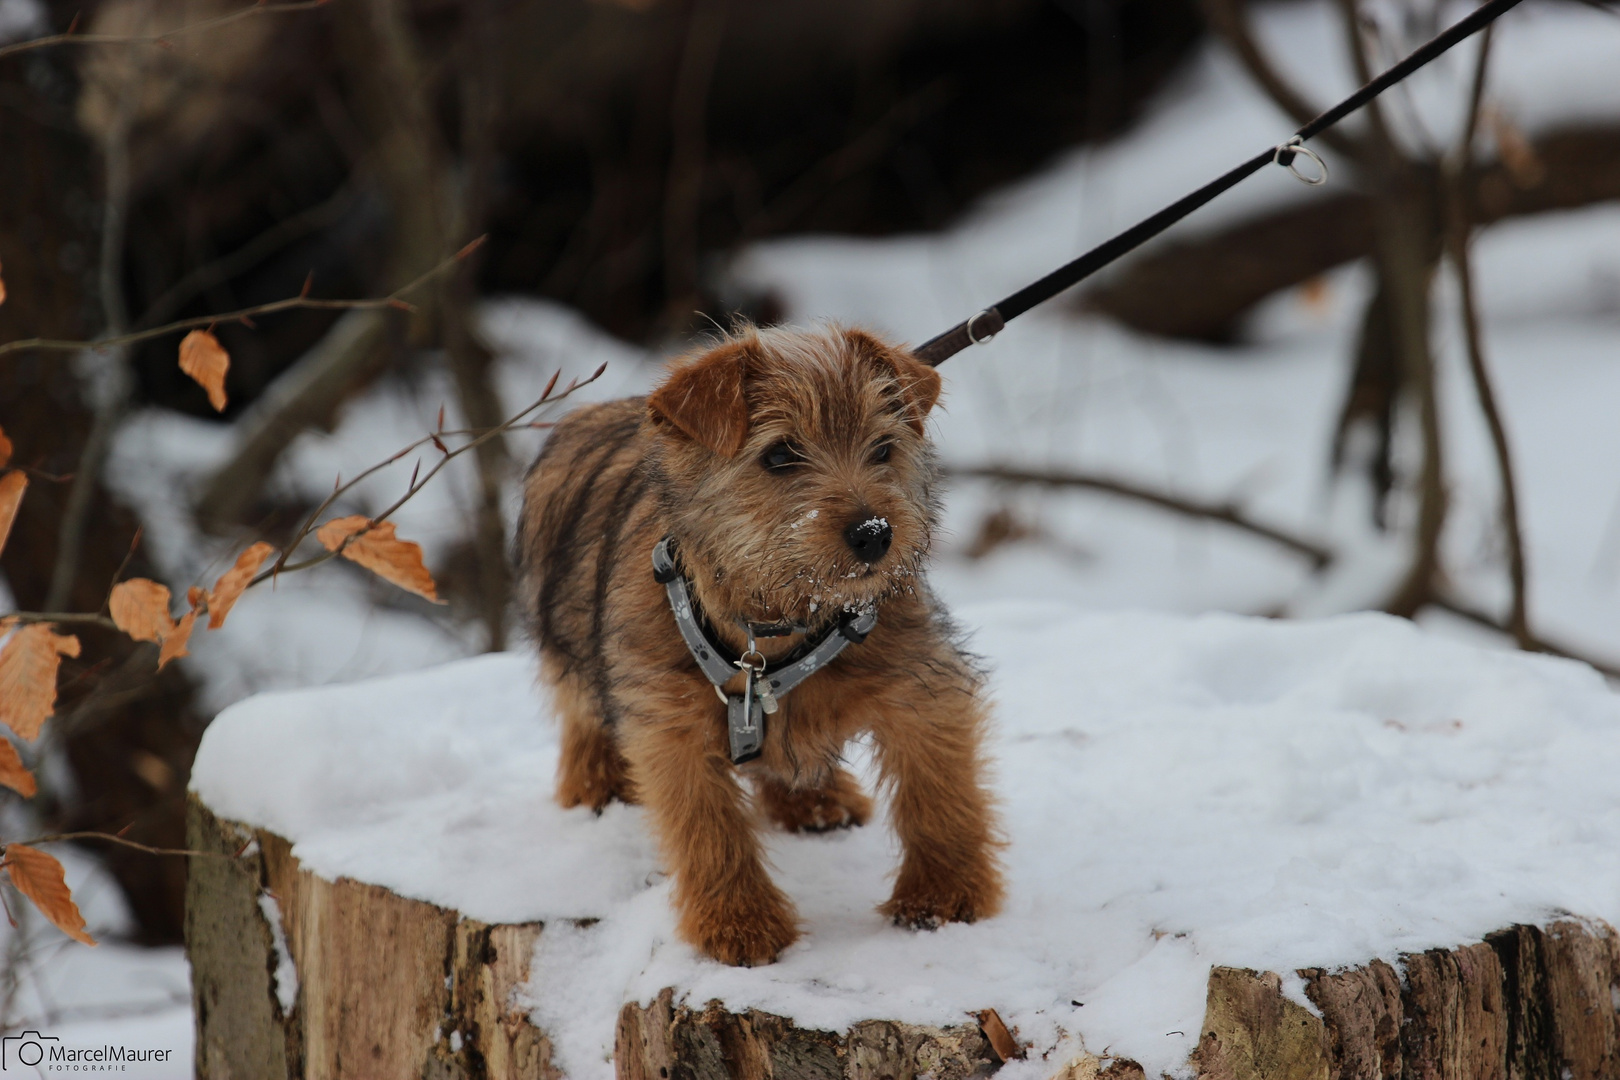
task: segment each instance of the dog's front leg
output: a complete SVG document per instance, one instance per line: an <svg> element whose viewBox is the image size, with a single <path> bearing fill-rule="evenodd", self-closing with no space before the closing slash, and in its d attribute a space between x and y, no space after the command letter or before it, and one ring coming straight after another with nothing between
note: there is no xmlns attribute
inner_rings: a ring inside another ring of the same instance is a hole
<svg viewBox="0 0 1620 1080"><path fill-rule="evenodd" d="M903 848L903 861L890 899L879 910L900 925L931 929L950 921L970 922L996 914L1004 892L997 854L1000 844L992 798L984 782L982 748L985 712L975 693L953 686L940 692L886 703L883 716L872 724L879 766L893 793L891 818Z"/></svg>
<svg viewBox="0 0 1620 1080"><path fill-rule="evenodd" d="M770 963L799 936L793 907L765 872L754 822L733 766L722 749L723 723L713 715L712 696L709 709L686 707L676 719L641 720L627 725L625 747L635 788L651 816L666 865L674 880L674 897L680 935L708 955L727 964L750 966Z"/></svg>

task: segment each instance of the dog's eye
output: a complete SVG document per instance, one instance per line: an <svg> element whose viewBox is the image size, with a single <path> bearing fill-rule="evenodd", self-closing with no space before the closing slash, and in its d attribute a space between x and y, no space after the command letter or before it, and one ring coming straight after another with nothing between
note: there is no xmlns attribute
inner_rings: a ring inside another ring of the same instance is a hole
<svg viewBox="0 0 1620 1080"><path fill-rule="evenodd" d="M784 440L772 445L762 455L760 460L762 465L766 468L773 471L782 471L801 463L803 459L799 452L788 442Z"/></svg>
<svg viewBox="0 0 1620 1080"><path fill-rule="evenodd" d="M882 464L889 461L892 453L892 443L884 442L874 448L870 456L870 461L874 464Z"/></svg>

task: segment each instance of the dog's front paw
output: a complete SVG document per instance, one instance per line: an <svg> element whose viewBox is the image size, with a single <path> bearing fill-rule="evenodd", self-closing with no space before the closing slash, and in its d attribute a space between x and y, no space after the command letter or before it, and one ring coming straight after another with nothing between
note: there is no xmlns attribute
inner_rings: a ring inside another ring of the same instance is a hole
<svg viewBox="0 0 1620 1080"><path fill-rule="evenodd" d="M1003 891L999 873L992 869L979 874L974 880L932 881L903 873L890 899L878 909L897 925L915 929L935 930L949 921L969 923L995 915L1000 909Z"/></svg>
<svg viewBox="0 0 1620 1080"><path fill-rule="evenodd" d="M682 926L688 938L710 957L728 965L750 967L772 964L781 952L797 940L799 932L793 908L780 896L756 898L753 903L733 901L713 911L689 913Z"/></svg>

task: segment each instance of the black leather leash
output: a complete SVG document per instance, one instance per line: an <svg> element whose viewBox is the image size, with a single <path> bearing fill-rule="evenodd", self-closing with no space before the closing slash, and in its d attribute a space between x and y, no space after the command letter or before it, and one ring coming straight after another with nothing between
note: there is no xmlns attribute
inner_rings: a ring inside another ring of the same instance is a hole
<svg viewBox="0 0 1620 1080"><path fill-rule="evenodd" d="M968 346L987 342L1009 321L1076 284L1157 235L1270 163L1286 166L1307 183L1323 183L1327 175L1320 158L1301 144L1344 118L1507 12L1523 0L1490 0L1351 95L1297 130L1292 139L1258 154L1209 183L1052 272L913 349L913 356L934 367ZM1297 156L1310 157L1322 171L1319 176L1307 176L1293 167Z"/></svg>

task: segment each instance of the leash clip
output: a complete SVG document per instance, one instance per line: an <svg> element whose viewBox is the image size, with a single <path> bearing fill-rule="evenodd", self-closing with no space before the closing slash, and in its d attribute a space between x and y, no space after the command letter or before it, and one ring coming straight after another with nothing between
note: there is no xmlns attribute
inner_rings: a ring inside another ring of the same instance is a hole
<svg viewBox="0 0 1620 1080"><path fill-rule="evenodd" d="M967 320L964 329L969 340L974 346L986 343L994 338L1002 326L995 326L982 337L976 337L974 333L975 323L982 318L986 319L993 323L998 323L1002 320L997 317L992 318L993 309L983 309L976 313Z"/></svg>
<svg viewBox="0 0 1620 1080"><path fill-rule="evenodd" d="M1323 158L1314 151L1303 144L1303 136L1295 135L1284 143L1277 146L1274 151L1273 162L1287 168L1293 176L1310 186L1320 186L1328 181L1328 168ZM1301 155L1314 162L1318 172L1314 175L1302 172L1296 163Z"/></svg>

